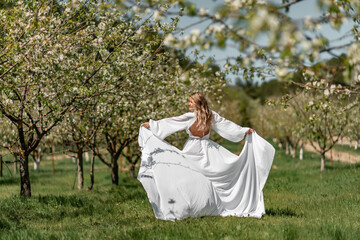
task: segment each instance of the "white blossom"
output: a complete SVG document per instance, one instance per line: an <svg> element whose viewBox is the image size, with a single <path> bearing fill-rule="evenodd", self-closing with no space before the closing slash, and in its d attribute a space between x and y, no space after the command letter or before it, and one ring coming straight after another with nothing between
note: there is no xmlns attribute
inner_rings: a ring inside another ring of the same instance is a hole
<svg viewBox="0 0 360 240"><path fill-rule="evenodd" d="M222 32L222 31L225 27L225 25L223 24L219 25L213 25L213 29L214 33L218 33Z"/></svg>
<svg viewBox="0 0 360 240"><path fill-rule="evenodd" d="M267 21L270 28L275 30L276 29L279 27L279 22L277 18L273 16L270 16Z"/></svg>
<svg viewBox="0 0 360 240"><path fill-rule="evenodd" d="M216 20L220 20L222 17L220 13L218 11L214 16L214 17Z"/></svg>
<svg viewBox="0 0 360 240"><path fill-rule="evenodd" d="M306 69L305 72L305 74L312 76L314 76L314 72L312 70L308 69Z"/></svg>
<svg viewBox="0 0 360 240"><path fill-rule="evenodd" d="M137 6L135 4L132 8L132 10L135 14L136 13L140 11L140 8Z"/></svg>
<svg viewBox="0 0 360 240"><path fill-rule="evenodd" d="M318 47L322 46L322 42L321 39L317 38L315 38L312 40L312 44L316 47Z"/></svg>
<svg viewBox="0 0 360 240"><path fill-rule="evenodd" d="M104 29L105 31L106 24L103 22L101 22L98 26L99 29L103 31Z"/></svg>
<svg viewBox="0 0 360 240"><path fill-rule="evenodd" d="M198 29L192 29L191 32L192 35L196 37L199 37L200 35L200 30Z"/></svg>
<svg viewBox="0 0 360 240"><path fill-rule="evenodd" d="M304 50L306 51L310 49L311 49L311 44L308 42L310 41L304 40L302 41L301 42L301 43L303 47Z"/></svg>
<svg viewBox="0 0 360 240"><path fill-rule="evenodd" d="M201 8L200 7L198 14L200 16L205 16L209 14L209 9Z"/></svg>
<svg viewBox="0 0 360 240"><path fill-rule="evenodd" d="M159 21L163 19L163 16L161 11L159 10L155 10L153 15L154 19L154 20Z"/></svg>
<svg viewBox="0 0 360 240"><path fill-rule="evenodd" d="M236 11L242 7L244 2L244 0L234 0L229 2L231 3L229 4L231 9L231 10Z"/></svg>
<svg viewBox="0 0 360 240"><path fill-rule="evenodd" d="M304 20L304 24L306 28L310 29L313 25L312 20L310 16L306 16Z"/></svg>
<svg viewBox="0 0 360 240"><path fill-rule="evenodd" d="M287 69L285 68L277 67L275 70L276 75L279 77L285 77L287 74Z"/></svg>
<svg viewBox="0 0 360 240"><path fill-rule="evenodd" d="M176 39L171 33L167 35L164 40L164 45L168 46L172 44L172 43L176 41Z"/></svg>
<svg viewBox="0 0 360 240"><path fill-rule="evenodd" d="M331 92L327 89L325 89L324 92L325 97L329 97L330 93Z"/></svg>
<svg viewBox="0 0 360 240"><path fill-rule="evenodd" d="M337 85L332 84L330 87L330 92L333 93L336 89L337 91L336 86Z"/></svg>

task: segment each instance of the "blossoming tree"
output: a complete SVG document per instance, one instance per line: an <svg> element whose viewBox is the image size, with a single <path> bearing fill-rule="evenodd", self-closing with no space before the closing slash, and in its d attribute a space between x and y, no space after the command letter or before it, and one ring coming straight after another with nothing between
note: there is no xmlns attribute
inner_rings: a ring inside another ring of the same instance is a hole
<svg viewBox="0 0 360 240"><path fill-rule="evenodd" d="M59 124L69 112L73 111L86 99L95 97L111 90L109 86L117 86L122 80L113 75L106 78L96 78L97 75L106 75L106 65L111 63L119 52L123 44L136 34L136 30L129 29L123 34L119 33L125 29L116 27L124 14L119 10L108 11L95 1L79 2L64 2L37 0L39 1L21 1L9 10L0 10L0 46L1 50L0 59L0 109L2 116L10 120L16 129L20 155L20 169L21 189L20 194L24 196L31 196L31 190L28 166L29 155L37 148L43 137L51 132L53 128Z"/></svg>

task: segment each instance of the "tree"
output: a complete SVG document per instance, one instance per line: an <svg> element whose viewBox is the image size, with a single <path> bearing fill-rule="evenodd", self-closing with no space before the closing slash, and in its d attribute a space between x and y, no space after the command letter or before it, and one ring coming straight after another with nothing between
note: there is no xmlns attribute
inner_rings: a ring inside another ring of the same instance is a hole
<svg viewBox="0 0 360 240"><path fill-rule="evenodd" d="M66 116L66 121L63 122L62 127L61 135L65 144L69 147L68 151L75 153L77 161L77 169L78 189L82 189L84 184L84 179L83 158L86 147L92 142L92 138L94 138L100 124L96 123L95 119L91 117L93 106L88 103L83 106L75 112L71 113ZM92 124L97 124L97 126L92 126Z"/></svg>
<svg viewBox="0 0 360 240"><path fill-rule="evenodd" d="M355 150L358 148L358 145L360 141L360 112L359 108L353 108L349 115L350 116L348 119L348 124L345 132L345 136L348 136L350 140L356 141L354 146Z"/></svg>
<svg viewBox="0 0 360 240"><path fill-rule="evenodd" d="M130 166L129 167L129 174L131 178L134 178L135 176L135 167L141 157L141 152L139 148L139 146L137 142L134 142L128 146L126 152L124 151L122 152L122 156L126 159Z"/></svg>
<svg viewBox="0 0 360 240"><path fill-rule="evenodd" d="M15 173L16 173L18 160L20 153L19 148L20 150L17 139L17 132L15 126L11 122L11 121L5 118L0 118L0 124L1 128L0 135L1 143L1 147L5 149L13 156L14 172Z"/></svg>
<svg viewBox="0 0 360 240"><path fill-rule="evenodd" d="M123 33L124 28L118 28L118 22L126 22L122 19L123 13L115 8L110 12L94 1L80 2L63 2L39 0L20 2L10 10L0 10L0 18L7 20L0 23L0 44L1 48L0 61L0 111L4 117L10 120L16 129L20 155L20 169L21 189L20 194L24 196L31 196L31 190L28 166L28 157L37 147L45 135L49 134L55 126L61 122L68 113L76 109L75 105L81 105L84 99L92 98L108 91L109 86L113 88L121 83L121 79L113 75L106 78L94 78L98 75L106 75L106 66L116 59L117 53L121 52L120 48L124 43L137 34L136 29L130 28ZM128 25L136 25L136 23L128 21Z"/></svg>

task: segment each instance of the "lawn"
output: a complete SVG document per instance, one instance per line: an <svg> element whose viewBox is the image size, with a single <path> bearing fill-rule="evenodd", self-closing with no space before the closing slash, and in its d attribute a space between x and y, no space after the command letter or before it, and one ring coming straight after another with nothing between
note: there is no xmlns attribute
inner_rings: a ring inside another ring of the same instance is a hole
<svg viewBox="0 0 360 240"><path fill-rule="evenodd" d="M272 170L264 190L265 204L267 213L262 219L227 217L208 217L170 222L155 219L151 206L141 185L136 179L131 179L127 172L121 174L119 186L111 186L110 172L104 164L96 162L95 188L91 191L85 189L80 191L73 189L76 165L69 159L56 160L55 175L52 174L50 160L43 161L39 172L30 171L33 197L29 199L19 197L19 176L10 176L10 173L5 166L4 177L0 178L0 239L360 239L360 164L354 165L336 162L324 172L320 173L320 158L318 154L305 152L303 161L293 159L277 148ZM85 186L89 185L89 163L85 163Z"/></svg>
<svg viewBox="0 0 360 240"><path fill-rule="evenodd" d="M336 144L335 146L334 144L334 149L338 151L345 152L349 153L356 154L360 155L360 148L359 148L355 150L353 146L346 145Z"/></svg>

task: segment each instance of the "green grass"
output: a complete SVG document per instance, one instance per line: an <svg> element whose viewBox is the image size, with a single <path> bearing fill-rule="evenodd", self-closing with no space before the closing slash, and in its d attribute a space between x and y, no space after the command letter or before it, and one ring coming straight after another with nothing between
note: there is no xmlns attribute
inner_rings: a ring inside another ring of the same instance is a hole
<svg viewBox="0 0 360 240"><path fill-rule="evenodd" d="M241 141L240 144L233 144L235 143L228 140L224 139L220 142L221 145L230 151L234 153L240 153L244 145L244 141Z"/></svg>
<svg viewBox="0 0 360 240"><path fill-rule="evenodd" d="M92 191L72 189L75 175L75 166L70 159L56 160L56 174L52 176L50 159L41 162L41 172L30 171L33 197L29 199L19 197L19 175L11 176L5 167L4 177L0 179L0 239L360 239L360 165L345 164L336 162L323 173L319 172L320 159L317 154L305 152L303 161L299 161L285 155L282 150L277 150L274 163L278 169L272 169L264 191L266 214L262 219L227 217L208 217L169 222L155 219L151 206L141 185L136 179L129 178L127 173L121 173L119 186L111 186L110 173L106 166L99 162L96 165L95 179L96 183ZM85 174L85 186L89 185L89 177ZM85 173L89 172L89 163L85 163Z"/></svg>
<svg viewBox="0 0 360 240"><path fill-rule="evenodd" d="M347 145L335 144L333 148L338 151L350 153L356 154L360 155L360 148L359 148L355 150L353 145L351 148L349 145Z"/></svg>

